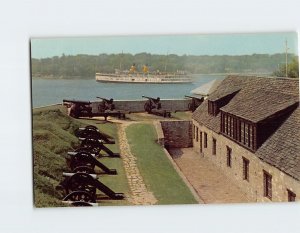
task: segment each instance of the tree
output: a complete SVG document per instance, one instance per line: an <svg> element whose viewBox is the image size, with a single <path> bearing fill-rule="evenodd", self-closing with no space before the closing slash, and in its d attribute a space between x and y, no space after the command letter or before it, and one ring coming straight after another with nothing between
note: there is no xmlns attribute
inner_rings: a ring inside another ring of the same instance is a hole
<svg viewBox="0 0 300 233"><path fill-rule="evenodd" d="M299 62L298 57L294 57L290 63L287 66L287 76L291 78L299 78ZM283 64L279 66L278 70L277 70L272 74L278 77L285 77L286 75L286 65L284 64Z"/></svg>

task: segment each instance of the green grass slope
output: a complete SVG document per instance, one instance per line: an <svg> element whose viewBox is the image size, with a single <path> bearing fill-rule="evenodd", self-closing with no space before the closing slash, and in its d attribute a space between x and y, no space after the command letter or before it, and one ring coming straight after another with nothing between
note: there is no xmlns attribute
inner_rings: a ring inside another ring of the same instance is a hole
<svg viewBox="0 0 300 233"><path fill-rule="evenodd" d="M34 202L36 207L46 207L63 206L60 200L59 192L55 188L63 178L62 173L67 170L65 159L60 155L62 155L73 148L78 144L78 140L74 135L75 128L76 129L82 125L78 122L74 121L69 117L63 113L63 109L52 107L33 110L32 121L33 119L33 151L34 185Z"/></svg>

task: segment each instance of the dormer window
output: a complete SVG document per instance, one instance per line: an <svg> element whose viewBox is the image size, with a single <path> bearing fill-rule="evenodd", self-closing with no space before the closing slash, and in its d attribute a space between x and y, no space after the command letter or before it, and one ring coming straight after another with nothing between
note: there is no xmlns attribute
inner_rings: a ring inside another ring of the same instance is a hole
<svg viewBox="0 0 300 233"><path fill-rule="evenodd" d="M256 124L255 124L251 122L227 113L221 111L221 130L222 134L232 139L237 142L243 146L255 151L257 149L256 134Z"/></svg>
<svg viewBox="0 0 300 233"><path fill-rule="evenodd" d="M214 101L208 101L208 113L211 115L216 116L219 112L219 108L216 102Z"/></svg>
<svg viewBox="0 0 300 233"><path fill-rule="evenodd" d="M218 116L216 115L220 112L220 108L221 108L227 104L228 104L229 101L237 94L239 90L224 96L218 99L212 100L208 100L208 113L213 116Z"/></svg>

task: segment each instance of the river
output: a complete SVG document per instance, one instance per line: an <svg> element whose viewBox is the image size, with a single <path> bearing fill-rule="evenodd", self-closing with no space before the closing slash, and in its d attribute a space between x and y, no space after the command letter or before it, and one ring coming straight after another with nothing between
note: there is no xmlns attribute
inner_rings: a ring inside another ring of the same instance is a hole
<svg viewBox="0 0 300 233"><path fill-rule="evenodd" d="M92 101L97 100L95 96L100 96L106 98L112 98L116 100L128 100L141 99L143 95L154 97L159 97L163 99L182 98L186 95L190 95L190 91L198 87L215 79L219 79L224 78L224 75L194 75L194 82L185 84L132 84L110 83L103 83L97 82L93 79L86 80L80 79L74 79L70 80L66 79L32 79L32 106L37 107L59 103L61 103L63 99L68 99L87 100Z"/></svg>

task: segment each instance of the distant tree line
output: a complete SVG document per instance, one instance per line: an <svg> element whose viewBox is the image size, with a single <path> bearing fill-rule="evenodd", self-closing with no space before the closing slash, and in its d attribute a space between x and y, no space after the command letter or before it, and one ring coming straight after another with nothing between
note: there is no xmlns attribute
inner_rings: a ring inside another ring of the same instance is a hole
<svg viewBox="0 0 300 233"><path fill-rule="evenodd" d="M115 69L128 70L133 63L135 63L139 72L144 64L148 65L150 71L159 71L175 72L179 70L183 70L193 74L229 73L274 73L285 61L285 54L259 54L235 56L221 55L211 56L205 55L201 56L187 55L180 56L175 54L163 55L158 55L146 53L141 53L133 55L120 53L121 54L110 54L88 55L78 54L80 55L65 55L39 59L32 58L31 63L32 77L67 78L89 78L94 77L96 72L111 73L115 72ZM292 54L288 54L288 59L289 63L293 62L297 57Z"/></svg>

